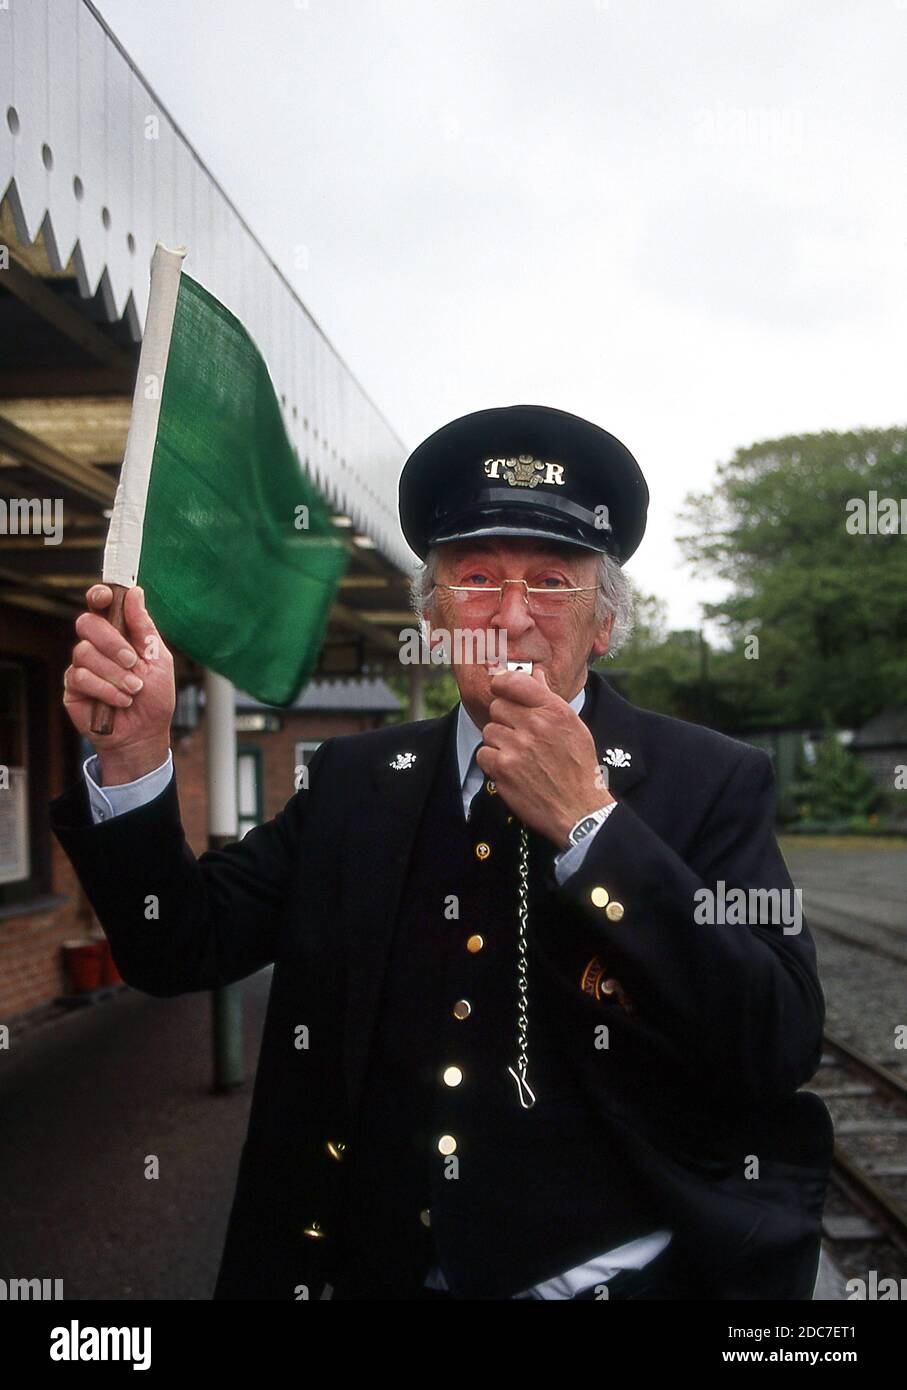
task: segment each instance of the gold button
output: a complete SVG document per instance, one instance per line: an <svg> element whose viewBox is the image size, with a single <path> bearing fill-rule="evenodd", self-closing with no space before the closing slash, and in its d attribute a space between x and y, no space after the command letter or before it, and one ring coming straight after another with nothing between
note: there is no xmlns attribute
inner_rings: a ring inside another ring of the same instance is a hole
<svg viewBox="0 0 907 1390"><path fill-rule="evenodd" d="M606 915L610 921L620 921L624 915L624 908L622 904L616 901L611 901L606 908Z"/></svg>
<svg viewBox="0 0 907 1390"><path fill-rule="evenodd" d="M476 953L482 950L484 946L484 939L480 934L476 934L469 937L466 944L467 950L471 953Z"/></svg>
<svg viewBox="0 0 907 1390"><path fill-rule="evenodd" d="M326 1148L331 1157L337 1161L342 1161L346 1150L346 1144L341 1141L336 1141L329 1140L326 1144Z"/></svg>
<svg viewBox="0 0 907 1390"><path fill-rule="evenodd" d="M609 894L606 889L600 886L595 886L591 892L591 901L596 907L603 908L609 903Z"/></svg>
<svg viewBox="0 0 907 1390"><path fill-rule="evenodd" d="M456 1151L457 1145L456 1139L451 1135L443 1135L438 1141L437 1146L440 1153L446 1156L451 1155Z"/></svg>
<svg viewBox="0 0 907 1390"><path fill-rule="evenodd" d="M612 994L619 989L619 982L615 979L611 978L604 981L601 986L602 992L608 995Z"/></svg>
<svg viewBox="0 0 907 1390"><path fill-rule="evenodd" d="M485 860L491 855L491 846L486 842L478 842L475 847L475 853L480 862Z"/></svg>
<svg viewBox="0 0 907 1390"><path fill-rule="evenodd" d="M496 785L493 780L487 780L485 785L487 793L493 795L497 794L497 790Z"/></svg>
<svg viewBox="0 0 907 1390"><path fill-rule="evenodd" d="M511 824L513 821L513 817L512 815L508 815L506 819L506 824Z"/></svg>
<svg viewBox="0 0 907 1390"><path fill-rule="evenodd" d="M431 1216L430 1209L424 1209L420 1211L419 1216L421 1223L426 1227L430 1227L431 1223Z"/></svg>
<svg viewBox="0 0 907 1390"><path fill-rule="evenodd" d="M446 1068L443 1073L443 1079L445 1084L449 1087L455 1087L461 1084L463 1077L463 1072L459 1067L454 1065Z"/></svg>
<svg viewBox="0 0 907 1390"><path fill-rule="evenodd" d="M456 1002L452 1011L455 1018L459 1020L464 1020L471 1014L472 1007L469 1001L465 999L461 999Z"/></svg>
<svg viewBox="0 0 907 1390"><path fill-rule="evenodd" d="M321 1228L319 1221L312 1221L310 1225L305 1228L304 1234L308 1237L317 1239L324 1238L326 1234Z"/></svg>

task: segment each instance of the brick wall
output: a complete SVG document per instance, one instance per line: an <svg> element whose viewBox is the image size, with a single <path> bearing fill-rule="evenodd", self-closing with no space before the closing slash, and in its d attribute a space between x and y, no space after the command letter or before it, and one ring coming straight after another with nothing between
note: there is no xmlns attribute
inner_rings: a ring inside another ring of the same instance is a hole
<svg viewBox="0 0 907 1390"><path fill-rule="evenodd" d="M63 940L83 936L93 920L90 908L66 856L47 827L44 834L50 864L49 883L42 897L51 901L37 908L9 906L0 908L0 1021L7 1022L50 1001L65 991L61 946ZM6 660L35 659L40 663L36 675L46 710L46 729L31 731L32 738L43 736L45 741L48 797L53 798L74 782L78 766L78 739L62 707L62 681L75 637L70 622L3 605L0 609L0 650Z"/></svg>

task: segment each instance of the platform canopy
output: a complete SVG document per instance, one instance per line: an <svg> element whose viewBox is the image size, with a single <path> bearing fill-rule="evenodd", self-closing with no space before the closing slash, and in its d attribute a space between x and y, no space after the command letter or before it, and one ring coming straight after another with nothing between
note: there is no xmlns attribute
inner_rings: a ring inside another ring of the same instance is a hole
<svg viewBox="0 0 907 1390"><path fill-rule="evenodd" d="M0 544L0 601L63 616L83 606L84 589L99 576L107 521L126 436L155 241L189 247L184 268L239 316L266 358L300 463L326 499L352 554L326 634L321 671L352 675L399 652L399 628L412 623L406 583L416 561L396 521L396 486L407 449L351 372L189 141L88 0L32 0L0 10L0 247L8 247L9 265L0 276L0 499L62 499L65 520L59 545L40 535L4 535Z"/></svg>

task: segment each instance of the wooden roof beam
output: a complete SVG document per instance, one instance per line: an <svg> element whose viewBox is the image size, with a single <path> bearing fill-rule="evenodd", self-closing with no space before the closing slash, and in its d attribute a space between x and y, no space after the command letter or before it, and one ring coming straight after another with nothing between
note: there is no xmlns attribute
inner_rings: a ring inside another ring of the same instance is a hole
<svg viewBox="0 0 907 1390"><path fill-rule="evenodd" d="M109 369L135 377L135 364L129 354L113 342L92 322L66 302L40 279L28 271L22 263L11 254L8 268L3 273L2 284L41 318L85 352Z"/></svg>
<svg viewBox="0 0 907 1390"><path fill-rule="evenodd" d="M0 446L42 475L67 486L77 493L105 506L112 506L116 489L115 479L90 465L72 459L0 415Z"/></svg>

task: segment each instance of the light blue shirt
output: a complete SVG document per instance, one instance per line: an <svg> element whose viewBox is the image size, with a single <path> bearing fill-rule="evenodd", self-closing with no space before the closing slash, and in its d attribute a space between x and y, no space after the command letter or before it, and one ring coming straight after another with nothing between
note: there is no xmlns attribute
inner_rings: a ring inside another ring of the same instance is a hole
<svg viewBox="0 0 907 1390"><path fill-rule="evenodd" d="M83 773L87 786L93 822L98 823L139 807L153 799L161 793L169 782L173 774L172 750L168 750L167 758L160 766L139 778L127 783L103 787L94 779L100 772L96 755L91 756L83 762Z"/></svg>
<svg viewBox="0 0 907 1390"><path fill-rule="evenodd" d="M572 1298L575 1293L599 1283L603 1284L621 1269L639 1269L656 1257L672 1238L669 1230L658 1230L625 1244L515 1296L521 1299L563 1300ZM102 787L94 778L99 771L95 754L85 760L83 767L93 821L98 823L143 805L160 794L173 776L172 750L168 750L167 759L157 768L129 783ZM482 742L482 733L461 703L458 711L457 748L464 814L468 821L472 800L483 784L484 774L475 759L475 752ZM593 840L600 830L600 826L577 846L572 846L555 856L554 869L558 883L563 884L580 866ZM426 1287L445 1289L447 1285L441 1270L435 1265L426 1279ZM582 690L568 703L579 714L583 706L586 691Z"/></svg>

